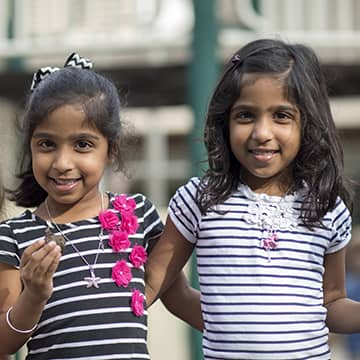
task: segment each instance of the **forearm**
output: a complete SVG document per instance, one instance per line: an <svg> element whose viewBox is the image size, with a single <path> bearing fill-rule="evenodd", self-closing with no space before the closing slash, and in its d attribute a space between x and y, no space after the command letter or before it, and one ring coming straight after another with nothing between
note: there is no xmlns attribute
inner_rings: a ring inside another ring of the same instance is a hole
<svg viewBox="0 0 360 360"><path fill-rule="evenodd" d="M360 332L360 303L344 297L336 300L326 305L328 312L326 321L330 331L337 333L355 333Z"/></svg>
<svg viewBox="0 0 360 360"><path fill-rule="evenodd" d="M145 279L146 285L145 292L147 305L150 306L157 298L161 298L170 287L175 284L174 282L178 277L193 251L194 245L185 239L172 222L170 218L168 218L166 223L164 232L157 243L152 249L145 267Z"/></svg>
<svg viewBox="0 0 360 360"><path fill-rule="evenodd" d="M9 313L5 312L0 315L0 354L12 354L18 351L27 341L31 336L33 332L25 333L18 332L11 328L10 324L17 329L22 330L28 330L33 328L39 321L46 302L38 302L33 299L24 292L19 297Z"/></svg>
<svg viewBox="0 0 360 360"><path fill-rule="evenodd" d="M168 273L164 273L160 267L158 270L157 266L146 267L145 278L146 283L145 292L146 301L148 308L160 297L161 297L164 292L169 286L171 283L171 277L172 275Z"/></svg>
<svg viewBox="0 0 360 360"><path fill-rule="evenodd" d="M200 331L203 331L203 321L201 311L200 296L200 292L190 287L186 278L183 272L181 272L174 282L169 288L161 297L161 300L166 308L174 315L181 319L193 327Z"/></svg>

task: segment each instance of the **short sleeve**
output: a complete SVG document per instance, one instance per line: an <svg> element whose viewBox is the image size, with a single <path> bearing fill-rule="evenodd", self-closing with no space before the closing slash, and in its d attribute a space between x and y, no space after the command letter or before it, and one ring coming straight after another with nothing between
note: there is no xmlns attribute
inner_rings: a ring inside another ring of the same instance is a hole
<svg viewBox="0 0 360 360"><path fill-rule="evenodd" d="M13 266L17 268L20 266L20 259L18 245L15 235L8 221L0 223L0 262Z"/></svg>
<svg viewBox="0 0 360 360"><path fill-rule="evenodd" d="M163 231L164 227L163 223L155 207L150 200L143 196L143 228L144 236L145 240L150 241L154 239L159 237Z"/></svg>
<svg viewBox="0 0 360 360"><path fill-rule="evenodd" d="M201 219L201 215L200 210L196 202L196 193L200 181L199 178L191 178L187 184L179 188L171 199L169 205L168 212L171 219L178 230L189 242L196 243L199 226Z"/></svg>
<svg viewBox="0 0 360 360"><path fill-rule="evenodd" d="M331 212L332 221L331 226L331 238L329 246L326 252L328 254L334 253L344 248L348 244L351 239L351 234L352 220L350 212L342 200L338 197L336 207Z"/></svg>

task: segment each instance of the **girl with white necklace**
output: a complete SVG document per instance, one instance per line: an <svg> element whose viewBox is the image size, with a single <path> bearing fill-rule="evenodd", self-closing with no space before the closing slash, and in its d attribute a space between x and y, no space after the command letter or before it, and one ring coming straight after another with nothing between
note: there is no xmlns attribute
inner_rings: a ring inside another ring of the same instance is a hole
<svg viewBox="0 0 360 360"><path fill-rule="evenodd" d="M117 170L122 169L126 150L119 112L120 102L116 88L110 81L93 71L91 62L72 53L62 69L45 67L35 73L23 122L24 138L24 151L19 186L10 194L19 206L37 208L33 211L29 210L0 224L0 354L14 354L26 341L28 349L27 359L150 359L147 348L147 313L144 294L144 266L149 252L162 232L163 225L153 204L142 194L115 194L101 191L99 185L106 166L111 164ZM198 295L186 286L184 278L180 278L173 286L177 296L167 298L166 307L186 320L192 322L191 299L198 300Z"/></svg>

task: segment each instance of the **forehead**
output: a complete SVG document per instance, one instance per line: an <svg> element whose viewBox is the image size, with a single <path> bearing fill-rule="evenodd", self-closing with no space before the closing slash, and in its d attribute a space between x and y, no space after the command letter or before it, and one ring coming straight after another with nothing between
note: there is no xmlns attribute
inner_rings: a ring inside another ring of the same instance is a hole
<svg viewBox="0 0 360 360"><path fill-rule="evenodd" d="M258 73L244 73L241 77L240 86L240 90L245 87L253 86L254 85L259 81L266 83L270 83L275 86L280 88L283 89L286 87L285 80L284 76L276 75L278 74Z"/></svg>
<svg viewBox="0 0 360 360"><path fill-rule="evenodd" d="M89 122L86 116L85 112L83 108L80 104L66 104L58 107L51 111L47 115L40 123L37 127L44 127L61 126L65 127L70 125L74 127L89 127Z"/></svg>
<svg viewBox="0 0 360 360"><path fill-rule="evenodd" d="M282 98L282 100L290 103L295 106L297 106L290 93L286 79L286 75L284 74L250 73L246 73L242 75L239 88L239 93L240 99L247 96L260 97L270 97L275 95L279 98Z"/></svg>
<svg viewBox="0 0 360 360"><path fill-rule="evenodd" d="M87 117L85 112L83 108L80 104L67 104L56 108L52 111L36 126L35 131L40 131L45 129L55 131L70 131L85 130L98 131L94 125Z"/></svg>

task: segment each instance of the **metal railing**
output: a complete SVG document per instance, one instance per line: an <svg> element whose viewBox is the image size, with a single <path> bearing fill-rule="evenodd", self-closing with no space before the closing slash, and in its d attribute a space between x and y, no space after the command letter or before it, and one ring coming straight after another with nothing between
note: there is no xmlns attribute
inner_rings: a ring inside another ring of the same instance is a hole
<svg viewBox="0 0 360 360"><path fill-rule="evenodd" d="M341 62L358 62L360 55L360 2L355 0L256 0L231 0L233 15L236 19L236 24L240 26L242 30L238 29L236 25L228 26L224 23L225 30L220 35L220 45L228 52L230 48L236 48L248 41L258 37L265 36L280 37L286 40L305 43L315 48L319 55L324 61Z"/></svg>
<svg viewBox="0 0 360 360"><path fill-rule="evenodd" d="M116 59L113 55L117 53L124 62L156 63L170 62L182 55L183 51L177 51L185 49L189 41L192 25L191 1L187 0L82 0L73 1L69 0L58 1L54 0L0 0L0 58L12 56L29 57L62 53L75 49L90 51L104 52L104 57Z"/></svg>
<svg viewBox="0 0 360 360"><path fill-rule="evenodd" d="M65 53L73 49L104 53L104 62L120 61L124 63L156 64L187 61L188 57L194 18L192 0L62 0L0 0L0 59L17 56L24 57L32 57ZM246 42L260 36L276 36L293 41L304 42L320 50L320 55L330 61L356 61L360 54L360 1L356 0L217 0L217 12L221 26L219 31L221 55L228 54Z"/></svg>

